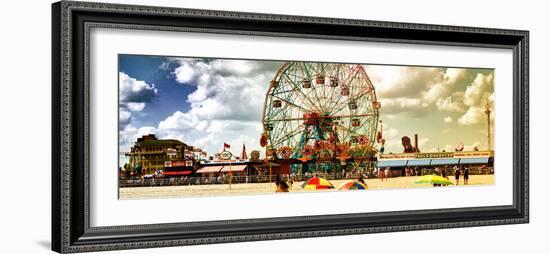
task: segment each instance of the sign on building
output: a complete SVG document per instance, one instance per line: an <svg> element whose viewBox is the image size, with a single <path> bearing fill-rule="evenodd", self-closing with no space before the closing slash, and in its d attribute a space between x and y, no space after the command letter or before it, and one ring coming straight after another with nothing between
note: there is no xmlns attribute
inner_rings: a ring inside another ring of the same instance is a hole
<svg viewBox="0 0 550 254"><path fill-rule="evenodd" d="M454 157L454 153L452 152L440 152L436 153L416 153L414 157L417 158L450 158Z"/></svg>
<svg viewBox="0 0 550 254"><path fill-rule="evenodd" d="M221 159L226 160L230 160L232 156L231 152L227 151L225 151L220 154Z"/></svg>
<svg viewBox="0 0 550 254"><path fill-rule="evenodd" d="M173 161L172 164L173 167L181 167L186 166L186 162L184 161Z"/></svg>
<svg viewBox="0 0 550 254"><path fill-rule="evenodd" d="M166 154L169 156L176 156L177 154L177 149L171 148L167 148L166 150Z"/></svg>

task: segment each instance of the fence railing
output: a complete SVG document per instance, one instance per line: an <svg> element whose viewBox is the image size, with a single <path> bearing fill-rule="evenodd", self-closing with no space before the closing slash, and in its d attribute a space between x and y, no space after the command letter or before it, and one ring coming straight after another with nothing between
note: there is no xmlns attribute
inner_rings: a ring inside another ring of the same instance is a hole
<svg viewBox="0 0 550 254"><path fill-rule="evenodd" d="M250 183L259 183L276 182L278 175L253 175L251 176L240 176L202 177L161 177L129 179L120 179L119 183L120 187L136 187L159 186L195 185L227 184L230 182L233 184ZM282 177L284 181L289 182L289 181L298 182L306 180L312 177L312 175L297 175L293 176L288 176ZM342 179L342 175L332 176L327 176L317 175L329 180Z"/></svg>
<svg viewBox="0 0 550 254"><path fill-rule="evenodd" d="M194 176L172 177L135 178L129 179L121 178L119 181L119 187L137 187L160 186L196 185L228 184L231 180L231 184L252 183L259 183L276 182L278 175L267 175L250 175L249 176L237 175L230 176L226 175L207 177ZM379 178L378 174L372 170L368 172L348 172L326 173L322 172L314 173L309 173L301 175L287 175L281 176L285 182L300 182L309 179L315 175L328 180L353 179L357 179L361 175L367 178ZM493 168L469 168L469 174L473 175L486 174L494 174ZM429 174L433 174L435 169L420 169L417 171L410 171L409 176L417 176ZM395 177L404 176L407 174L402 170L391 170L389 177ZM453 169L445 169L447 177L454 175Z"/></svg>

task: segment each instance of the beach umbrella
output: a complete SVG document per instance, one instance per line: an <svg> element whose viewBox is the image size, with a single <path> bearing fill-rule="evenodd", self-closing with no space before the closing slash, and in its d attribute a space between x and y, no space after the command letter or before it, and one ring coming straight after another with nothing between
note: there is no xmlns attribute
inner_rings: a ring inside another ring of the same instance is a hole
<svg viewBox="0 0 550 254"><path fill-rule="evenodd" d="M328 189L331 189L335 187L327 180L323 178L313 177L306 181L302 184L302 188L306 189L307 190Z"/></svg>
<svg viewBox="0 0 550 254"><path fill-rule="evenodd" d="M358 181L349 181L340 186L339 190L361 190L368 189L368 186L365 184Z"/></svg>
<svg viewBox="0 0 550 254"><path fill-rule="evenodd" d="M452 182L445 178L437 175L425 175L423 176L414 183L419 184L438 184L449 185L453 184Z"/></svg>

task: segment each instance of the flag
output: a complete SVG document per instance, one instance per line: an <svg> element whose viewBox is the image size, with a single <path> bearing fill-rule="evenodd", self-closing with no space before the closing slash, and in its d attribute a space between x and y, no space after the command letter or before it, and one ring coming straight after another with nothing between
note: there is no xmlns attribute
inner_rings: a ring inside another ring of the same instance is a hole
<svg viewBox="0 0 550 254"><path fill-rule="evenodd" d="M230 147L230 145L226 143L224 143L224 152L226 148L229 149Z"/></svg>
<svg viewBox="0 0 550 254"><path fill-rule="evenodd" d="M241 156L241 159L245 160L247 159L246 148L244 142L243 145Z"/></svg>

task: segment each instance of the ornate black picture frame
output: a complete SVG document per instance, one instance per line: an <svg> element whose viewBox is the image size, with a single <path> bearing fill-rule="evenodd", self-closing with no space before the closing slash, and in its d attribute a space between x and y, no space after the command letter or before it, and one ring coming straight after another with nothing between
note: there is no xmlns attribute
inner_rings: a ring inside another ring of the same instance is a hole
<svg viewBox="0 0 550 254"><path fill-rule="evenodd" d="M52 250L63 253L202 244L355 234L523 223L529 222L529 110L529 62L528 31L371 21L202 10L96 3L63 1L52 4L52 13ZM87 34L92 27L110 27L134 29L173 31L186 31L288 37L367 41L431 45L446 45L509 49L513 50L513 172L513 205L507 206L476 207L335 215L304 216L277 218L256 219L103 227L91 227L89 221L90 198L89 187L89 134L88 67L87 63L89 52Z"/></svg>

